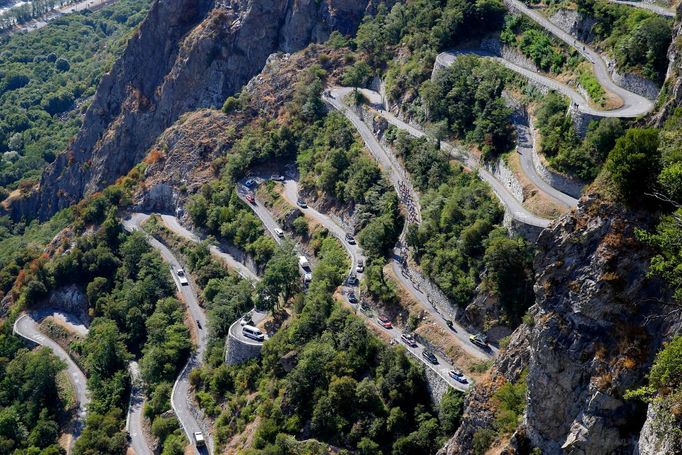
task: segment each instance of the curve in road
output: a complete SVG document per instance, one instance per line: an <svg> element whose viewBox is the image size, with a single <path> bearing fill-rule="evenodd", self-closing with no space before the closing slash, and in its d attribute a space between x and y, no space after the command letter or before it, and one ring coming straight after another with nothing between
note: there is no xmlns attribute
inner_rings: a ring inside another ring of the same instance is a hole
<svg viewBox="0 0 682 455"><path fill-rule="evenodd" d="M339 240L352 259L350 274L354 272L358 258L363 258L359 245L349 243L345 238L346 230L336 221L329 216L309 206L301 211L320 224ZM415 348L405 345L406 349L428 368L432 369L450 386L462 391L468 390L471 383L463 384L453 379L447 372L455 367L442 356L436 355L439 361L438 365L433 365L422 357L421 353L425 348L415 347ZM460 335L456 339L462 343L466 351L471 353L478 358L485 359L491 357L472 345L468 338L469 334L462 328L458 326ZM283 196L293 206L298 199L298 183L292 178L285 178ZM391 335L395 341L400 341L403 332L396 328L386 329L374 318L361 311L358 313L380 331ZM248 203L263 222L267 226L274 222L273 217L266 208L255 199L255 203ZM424 305L425 300L415 295L416 300L425 307L430 314L434 314L430 304ZM346 283L345 288L358 294L358 286L351 286ZM447 327L441 315L436 313L435 319ZM407 291L414 292L414 284L410 283ZM355 309L357 314L358 304L348 303ZM267 228L272 232L278 226L274 225ZM255 182L260 183L261 179L257 178Z"/></svg>
<svg viewBox="0 0 682 455"><path fill-rule="evenodd" d="M15 321L13 329L14 333L32 342L50 349L61 360L66 364L68 377L74 388L78 405L77 418L71 436L70 452L73 445L83 429L87 415L87 408L90 401L87 386L87 380L84 374L65 350L60 345L50 338L40 332L38 323L32 314L23 314Z"/></svg>
<svg viewBox="0 0 682 455"><path fill-rule="evenodd" d="M202 423L201 418L191 399L191 385L189 381L189 374L193 368L201 366L208 341L208 329L206 315L201 307L195 290L191 282L185 286L181 285L174 271L182 267L179 261L167 247L153 237L146 235L147 242L160 253L164 261L168 263L171 267L173 279L187 307L192 320L197 322L196 328L198 341L197 348L181 372L173 387L171 395L171 405L189 441L193 446L193 433L199 431L203 432L209 441L205 449L196 449L200 453L205 452L213 454L214 441L212 436ZM130 232L141 230L141 224L150 216L142 213L132 213L129 217L123 220L123 227Z"/></svg>
<svg viewBox="0 0 682 455"><path fill-rule="evenodd" d="M487 170L480 167L477 161L462 149L445 142L441 140L441 147L445 150L454 158L462 162L467 166L477 171L480 178L488 183L492 188L494 193L514 219L525 224L542 228L549 226L551 220L540 217L532 213L523 206L506 187ZM384 155L391 155L379 143L362 119L346 105L341 100L353 89L345 87L330 88L330 96L325 95L323 99L333 107L341 112L356 128L367 146L377 160ZM404 131L416 137L422 137L426 135L422 130L404 122L385 110L381 110L377 112L391 124ZM390 170L390 175L396 175L407 174L395 161L387 158L379 163L386 169ZM419 206L418 197L414 191L415 205ZM396 190L400 193L399 185L392 179ZM410 181L407 177L403 181ZM363 90L363 93L372 91Z"/></svg>
<svg viewBox="0 0 682 455"><path fill-rule="evenodd" d="M528 7L519 0L504 0L505 5L511 9L519 12L532 20L566 44L574 48L593 65L593 71L595 76L604 88L620 97L623 101L623 107L609 111L595 110L584 104L579 104L579 109L583 112L593 115L600 116L625 117L637 117L649 113L654 107L654 103L646 98L622 88L612 80L607 65L601 55L586 44L579 41L553 23L539 12Z"/></svg>

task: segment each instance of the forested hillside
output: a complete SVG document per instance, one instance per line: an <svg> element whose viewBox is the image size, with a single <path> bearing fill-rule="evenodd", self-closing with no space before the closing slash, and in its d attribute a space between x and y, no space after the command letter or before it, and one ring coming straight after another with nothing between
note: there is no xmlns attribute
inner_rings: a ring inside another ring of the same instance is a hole
<svg viewBox="0 0 682 455"><path fill-rule="evenodd" d="M492 0L317 1L250 0L243 3L121 0L98 11L68 15L35 32L11 35L0 41L0 184L4 187L0 239L0 453L23 454L250 454L488 454L635 453L650 455L682 453L680 360L682 325L682 90L679 41L682 33L673 4Z"/></svg>

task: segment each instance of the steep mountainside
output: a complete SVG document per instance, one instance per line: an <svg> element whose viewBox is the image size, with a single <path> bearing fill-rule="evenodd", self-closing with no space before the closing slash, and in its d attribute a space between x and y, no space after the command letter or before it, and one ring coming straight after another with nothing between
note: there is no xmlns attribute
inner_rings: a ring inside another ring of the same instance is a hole
<svg viewBox="0 0 682 455"><path fill-rule="evenodd" d="M292 2L284 0L180 0L172 2L157 1L136 35L131 39L123 56L103 80L85 117L81 131L71 146L44 173L37 191L11 202L11 212L14 218L37 216L42 219L113 182L141 160L154 140L183 113L206 107L218 107L261 69L270 54L279 50L292 51L300 49L310 42L325 40L332 29L351 34L370 5L371 0L305 0Z"/></svg>
<svg viewBox="0 0 682 455"><path fill-rule="evenodd" d="M660 282L647 276L650 252L636 237L635 229L647 227L647 214L623 209L603 200L603 195L592 193L582 199L576 212L563 218L542 234L538 242L539 252L536 258L536 305L532 308L533 320L518 328L509 347L501 356L492 371L492 382L499 382L501 376L515 383L524 367L527 373L526 410L523 423L512 440L511 447L525 454L528 447L539 447L543 454L576 453L633 453L646 417L646 409L641 403L623 398L626 391L640 386L663 340L680 328L680 320L662 317L670 309L660 302L669 301ZM446 454L472 453L475 433L495 427L495 400L484 386L470 396L462 427L444 450Z"/></svg>

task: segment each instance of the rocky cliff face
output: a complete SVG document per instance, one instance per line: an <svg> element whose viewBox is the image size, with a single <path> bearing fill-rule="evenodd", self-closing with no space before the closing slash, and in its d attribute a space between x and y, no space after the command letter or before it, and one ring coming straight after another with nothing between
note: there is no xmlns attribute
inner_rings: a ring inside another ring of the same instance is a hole
<svg viewBox="0 0 682 455"><path fill-rule="evenodd" d="M582 200L576 212L561 219L540 236L536 264L536 302L532 327L522 325L515 333L515 340L496 362L491 375L494 380L502 377L512 382L522 368L526 368L528 389L524 420L507 448L507 453L526 453L529 447L539 447L543 454L632 454L638 446L648 446L647 441L638 441L648 412L639 402L623 399L625 391L642 385L655 354L664 339L679 328L680 321L661 316L669 311L659 303L667 299L660 283L647 277L650 252L635 237L635 228L646 227L647 217L615 206L593 193ZM494 404L488 387L484 383L470 396L463 424L444 452L450 454L473 453L472 436L481 428L493 428ZM528 342L527 355L521 348L523 338Z"/></svg>
<svg viewBox="0 0 682 455"><path fill-rule="evenodd" d="M287 52L300 49L310 42L324 40L333 29L346 34L352 33L365 13L372 8L370 0L157 0L120 59L102 80L79 133L72 145L44 173L38 191L11 202L10 211L15 218L25 217L45 219L55 212L112 183L142 159L159 134L175 122L181 114L202 108L221 106L226 97L236 92L262 68L271 53L281 50Z"/></svg>

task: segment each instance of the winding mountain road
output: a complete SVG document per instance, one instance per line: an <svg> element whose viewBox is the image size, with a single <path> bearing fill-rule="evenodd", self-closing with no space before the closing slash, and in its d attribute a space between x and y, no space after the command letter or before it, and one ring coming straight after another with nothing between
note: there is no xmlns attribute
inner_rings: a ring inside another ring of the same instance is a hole
<svg viewBox="0 0 682 455"><path fill-rule="evenodd" d="M389 329L384 328L373 314L369 315L362 311L358 311L358 304L348 303L358 315L367 320L370 325L391 336L395 343L401 343L420 362L440 376L447 384L456 389L462 391L468 390L471 385L470 379L465 384L455 380L447 373L455 368L449 360L435 353L438 363L434 365L426 360L421 353L426 349L420 346L410 347L401 341L401 336L404 332L396 327ZM304 215L319 223L338 239L351 258L352 266L348 275L353 274L358 259L363 258L359 247L356 243L351 244L345 238L346 230L337 222L327 215L320 212L310 206L301 209ZM251 203L245 199L246 194L252 189L242 184L239 194L266 226L276 240L279 239L274 230L278 226L273 217L266 207L254 199L255 203ZM284 198L294 207L298 198L298 185L295 179L287 178L284 182ZM346 296L351 291L359 296L358 286L345 283L344 285ZM266 179L261 177L252 177L255 187Z"/></svg>
<svg viewBox="0 0 682 455"><path fill-rule="evenodd" d="M606 117L638 117L648 113L655 107L653 102L642 96L629 91L619 86L611 79L608 67L601 55L588 45L579 41L556 25L541 13L528 7L519 0L503 0L506 6L523 14L562 41L575 49L593 65L593 71L600 84L608 91L620 97L623 102L623 106L617 109L606 111L593 109L586 105L583 98L583 103L577 103L581 111L592 115Z"/></svg>
<svg viewBox="0 0 682 455"><path fill-rule="evenodd" d="M154 453L149 445L145 436L144 425L144 405L145 397L138 363L134 361L129 363L128 369L131 379L131 392L128 413L126 420L126 429L130 437L130 446L136 455L153 455Z"/></svg>
<svg viewBox="0 0 682 455"><path fill-rule="evenodd" d="M68 452L70 453L74 443L79 436L84 426L87 415L87 408L90 401L87 386L87 380L84 374L65 350L56 342L39 331L39 321L44 317L33 313L24 313L15 322L13 328L14 333L28 340L37 344L49 348L62 361L66 364L68 377L74 388L78 407L76 421L71 434L70 446Z"/></svg>
<svg viewBox="0 0 682 455"><path fill-rule="evenodd" d="M457 147L445 142L441 142L441 147L449 153L452 157L461 161L467 166L477 170L479 177L491 186L495 194L513 218L528 225L545 228L550 224L551 220L540 217L532 213L522 205L507 188L488 171L480 167L477 161L466 152L463 148ZM384 149L362 119L341 100L354 89L345 87L330 88L330 96L324 95L324 100L342 113L357 129L368 148L377 159L385 155L392 155ZM422 130L399 119L392 114L382 109L378 113L391 124L404 131L416 137L422 137L426 135ZM407 175L396 159L387 159L380 160L380 165L385 169L389 170L390 175ZM414 189L415 205L419 206L419 199ZM363 89L363 93L370 93L376 97L378 93ZM391 180L398 191L395 179ZM410 181L406 176L404 181Z"/></svg>
<svg viewBox="0 0 682 455"><path fill-rule="evenodd" d="M171 405L189 441L193 445L193 433L199 431L203 432L208 441L207 448L197 449L198 453L205 453L212 454L214 445L213 437L203 423L191 399L191 385L189 381L189 374L192 369L201 365L203 361L203 355L206 349L208 340L208 328L206 315L199 303L198 297L192 283L185 286L181 285L175 272L182 267L179 261L167 247L153 237L146 235L147 242L160 253L164 261L170 265L173 279L188 309L192 321L197 323L195 328L197 335L197 348L181 372L173 387L171 395ZM133 213L123 221L123 226L128 232L142 231L141 225L150 216L142 213Z"/></svg>

